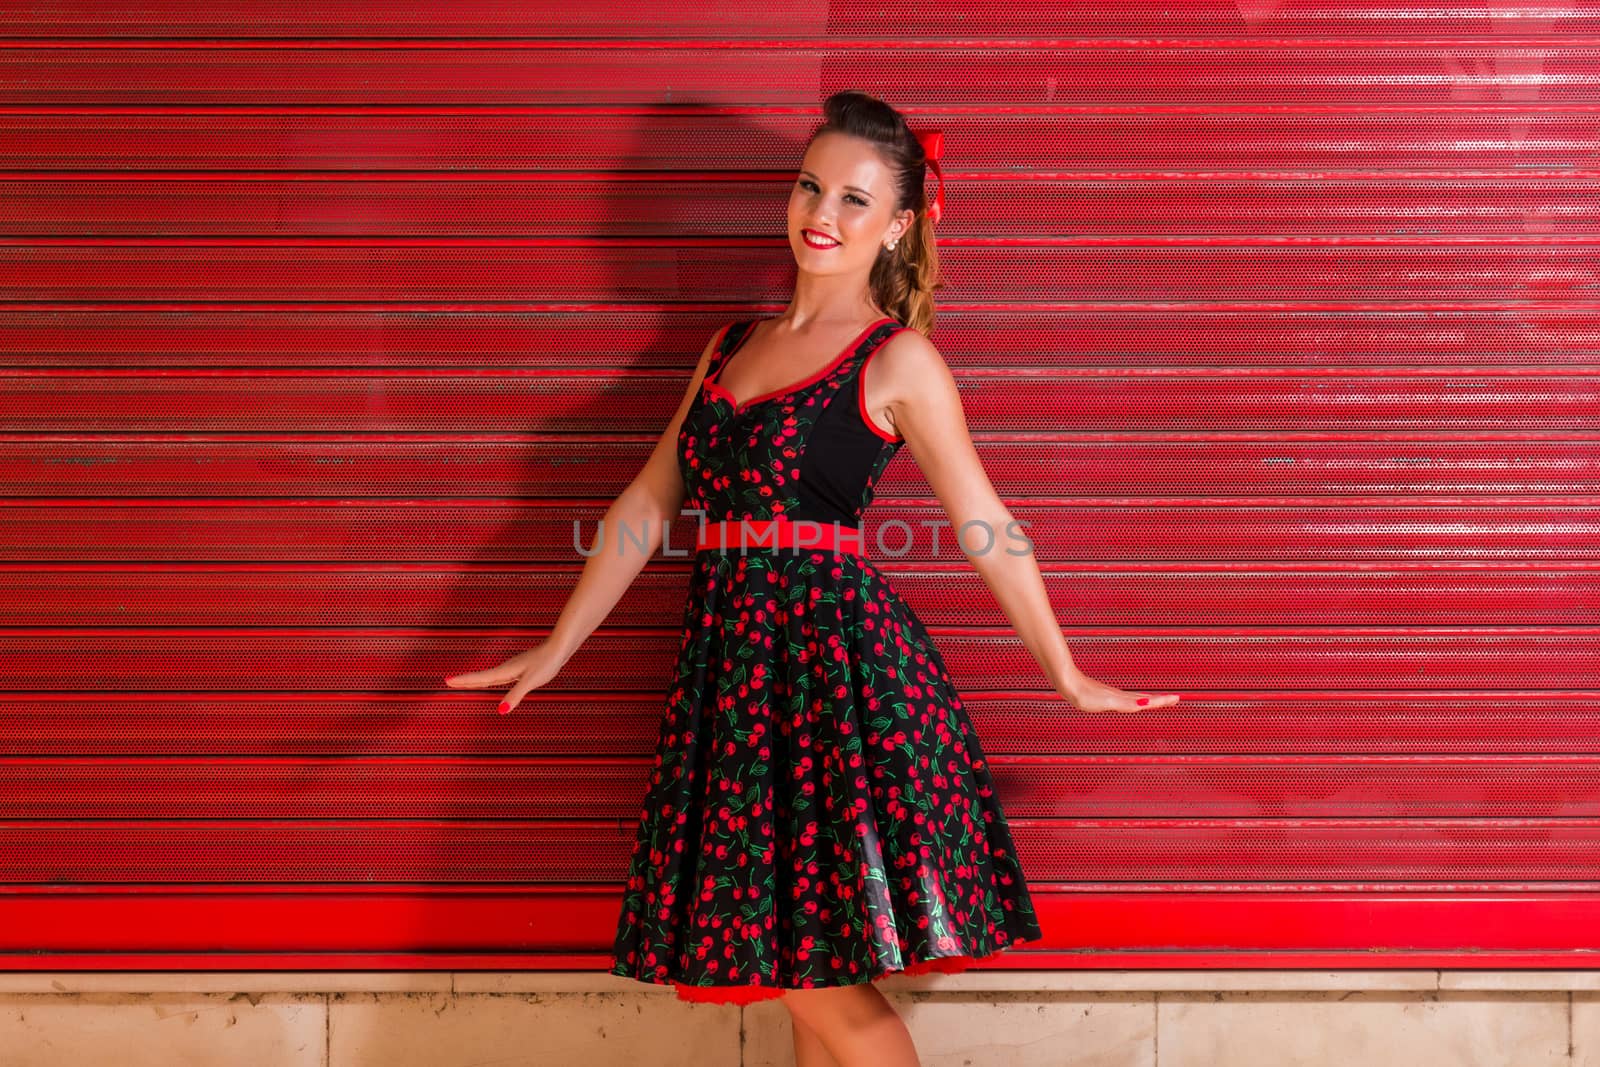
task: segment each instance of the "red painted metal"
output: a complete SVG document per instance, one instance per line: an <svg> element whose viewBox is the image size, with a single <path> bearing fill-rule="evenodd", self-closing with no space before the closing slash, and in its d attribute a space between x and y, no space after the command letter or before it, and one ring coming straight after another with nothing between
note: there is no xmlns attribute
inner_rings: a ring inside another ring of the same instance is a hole
<svg viewBox="0 0 1600 1067"><path fill-rule="evenodd" d="M1458 2L962 4L961 11L830 7L825 26L803 8L632 4L626 24L587 4L95 2L0 10L0 412L0 967L15 969L603 968L674 645L692 520L552 685L500 718L492 694L447 691L442 676L497 662L547 633L582 562L574 551L648 454L704 341L729 320L779 311L793 286L782 201L823 90L864 87L945 133L949 202L938 233L947 277L934 339L955 373L980 457L1030 538L1076 660L1098 678L1186 699L1141 716L1081 715L1052 693L946 529L909 448L883 475L864 548L931 625L985 742L1047 938L982 966L1043 969L1589 967L1600 906L1600 3Z"/></svg>
<svg viewBox="0 0 1600 1067"><path fill-rule="evenodd" d="M77 887L49 893L7 892L0 901L14 922L0 928L0 966L16 970L141 969L512 969L604 970L605 955L590 948L606 939L614 923L615 890L609 886L542 890L531 887L321 887L286 884L255 887ZM1160 891L1044 892L1039 917L1051 932L1046 949L1014 949L973 969L1071 970L1193 968L1587 968L1594 963L1595 948L1573 934L1600 922L1592 891L1508 891L1488 893L1420 886L1412 893L1376 890L1276 892L1234 887L1206 892Z"/></svg>

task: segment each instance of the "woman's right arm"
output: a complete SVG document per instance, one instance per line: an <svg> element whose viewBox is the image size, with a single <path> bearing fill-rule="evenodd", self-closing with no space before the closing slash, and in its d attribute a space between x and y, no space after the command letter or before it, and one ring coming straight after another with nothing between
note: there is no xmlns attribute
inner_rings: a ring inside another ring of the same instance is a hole
<svg viewBox="0 0 1600 1067"><path fill-rule="evenodd" d="M635 479L617 496L604 515L584 569L547 639L561 650L564 658L571 656L604 620L663 542L666 529L678 516L686 496L678 459L678 437L683 420L697 393L722 330L705 347L677 410Z"/></svg>
<svg viewBox="0 0 1600 1067"><path fill-rule="evenodd" d="M610 505L597 532L592 551L549 636L539 645L492 668L445 678L452 688L491 687L515 683L500 706L501 714L510 712L527 692L547 683L605 619L662 543L667 526L676 519L687 495L678 463L678 436L684 419L699 390L714 350L725 332L726 326L707 343L676 411L640 472Z"/></svg>

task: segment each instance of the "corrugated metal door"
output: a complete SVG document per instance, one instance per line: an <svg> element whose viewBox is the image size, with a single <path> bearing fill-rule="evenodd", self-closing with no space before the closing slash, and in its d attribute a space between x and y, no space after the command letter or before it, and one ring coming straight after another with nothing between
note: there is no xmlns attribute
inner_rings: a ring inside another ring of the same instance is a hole
<svg viewBox="0 0 1600 1067"><path fill-rule="evenodd" d="M793 284L784 195L823 96L842 87L873 91L946 135L947 211L939 229L949 282L935 339L962 383L969 421L997 487L1033 537L1077 661L1097 678L1186 698L1146 716L1081 716L1052 696L980 580L949 542L885 566L939 639L991 755L1048 940L1003 967L1547 965L1592 941L1600 880L1600 537L1596 190L1600 188L1600 5L1537 3L771 5L633 5L626 24L598 4L99 3L0 6L0 132L4 675L0 946L10 967L604 966L677 629L686 562L660 559L555 682L502 719L493 693L448 691L441 679L524 649L550 626L583 562L572 546L642 463L704 341L728 320L780 310ZM881 482L874 521L941 518L907 448Z"/></svg>

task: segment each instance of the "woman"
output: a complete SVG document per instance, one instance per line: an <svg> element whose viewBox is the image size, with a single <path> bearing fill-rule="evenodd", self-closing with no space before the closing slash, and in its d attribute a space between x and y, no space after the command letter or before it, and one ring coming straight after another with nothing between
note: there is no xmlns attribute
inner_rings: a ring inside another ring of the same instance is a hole
<svg viewBox="0 0 1600 1067"><path fill-rule="evenodd" d="M780 996L790 1013L799 1067L917 1064L907 1027L872 981L889 973L952 972L1041 933L979 740L927 630L863 553L860 521L876 479L902 444L909 444L957 539L1059 694L1085 713L1169 706L1179 698L1125 692L1087 677L1074 666L1028 543L991 486L969 437L954 379L930 340L938 270L932 228L943 202L924 199L927 148L893 107L858 91L830 96L788 201L788 239L799 268L792 302L779 317L729 324L708 343L675 415L640 474L607 511L594 551L547 641L499 666L447 679L453 687L510 686L502 713L551 678L612 609L688 503L702 515L676 668L640 819L615 942L612 973L676 987L680 999L734 1004ZM622 552L630 533L604 540L616 528L650 534L645 551Z"/></svg>

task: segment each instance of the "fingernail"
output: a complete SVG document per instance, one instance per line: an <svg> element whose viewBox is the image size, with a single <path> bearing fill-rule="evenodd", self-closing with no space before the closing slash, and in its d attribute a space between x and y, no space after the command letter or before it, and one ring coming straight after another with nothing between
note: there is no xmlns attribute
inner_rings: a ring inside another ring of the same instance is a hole
<svg viewBox="0 0 1600 1067"><path fill-rule="evenodd" d="M508 713L510 709L510 705L508 701L502 701L499 705L498 710L500 714L504 714Z"/></svg>
<svg viewBox="0 0 1600 1067"><path fill-rule="evenodd" d="M1140 698L1135 702L1141 706L1148 704L1148 698Z"/></svg>

